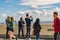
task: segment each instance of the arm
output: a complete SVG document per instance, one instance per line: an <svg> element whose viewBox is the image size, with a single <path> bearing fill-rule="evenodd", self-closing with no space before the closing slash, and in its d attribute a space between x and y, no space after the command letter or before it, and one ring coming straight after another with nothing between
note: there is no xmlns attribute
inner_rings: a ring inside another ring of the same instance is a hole
<svg viewBox="0 0 60 40"><path fill-rule="evenodd" d="M24 20L23 23L24 24L25 24Z"/></svg>
<svg viewBox="0 0 60 40"><path fill-rule="evenodd" d="M40 29L42 29L41 25L39 25L40 27Z"/></svg>
<svg viewBox="0 0 60 40"><path fill-rule="evenodd" d="M54 25L51 26L54 27Z"/></svg>
<svg viewBox="0 0 60 40"><path fill-rule="evenodd" d="M19 20L18 22L18 28L19 26Z"/></svg>
<svg viewBox="0 0 60 40"><path fill-rule="evenodd" d="M33 21L33 18L30 18L30 21Z"/></svg>
<svg viewBox="0 0 60 40"><path fill-rule="evenodd" d="M52 26L53 27L54 27L55 21L55 19Z"/></svg>

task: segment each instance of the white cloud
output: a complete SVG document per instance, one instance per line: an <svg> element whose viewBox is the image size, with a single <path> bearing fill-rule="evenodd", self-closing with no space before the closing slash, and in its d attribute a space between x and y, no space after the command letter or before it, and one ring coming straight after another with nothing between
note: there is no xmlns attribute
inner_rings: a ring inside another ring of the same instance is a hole
<svg viewBox="0 0 60 40"><path fill-rule="evenodd" d="M41 8L51 8L55 6L40 6L42 7L38 7Z"/></svg>
<svg viewBox="0 0 60 40"><path fill-rule="evenodd" d="M55 10L56 11L60 11L60 8L56 7Z"/></svg>
<svg viewBox="0 0 60 40"><path fill-rule="evenodd" d="M17 13L22 14L26 13L23 11L18 11Z"/></svg>
<svg viewBox="0 0 60 40"><path fill-rule="evenodd" d="M19 3L19 5L27 5L31 6L36 7L39 5L45 5L57 3L60 3L60 0L22 0L22 3Z"/></svg>
<svg viewBox="0 0 60 40"><path fill-rule="evenodd" d="M44 16L48 15L47 14L47 12L44 8L43 10Z"/></svg>
<svg viewBox="0 0 60 40"><path fill-rule="evenodd" d="M5 13L1 14L1 17L5 18L7 15L8 14Z"/></svg>
<svg viewBox="0 0 60 40"><path fill-rule="evenodd" d="M5 0L6 3L12 2L14 0Z"/></svg>
<svg viewBox="0 0 60 40"><path fill-rule="evenodd" d="M56 7L52 10L52 12L56 12L60 13L60 8Z"/></svg>

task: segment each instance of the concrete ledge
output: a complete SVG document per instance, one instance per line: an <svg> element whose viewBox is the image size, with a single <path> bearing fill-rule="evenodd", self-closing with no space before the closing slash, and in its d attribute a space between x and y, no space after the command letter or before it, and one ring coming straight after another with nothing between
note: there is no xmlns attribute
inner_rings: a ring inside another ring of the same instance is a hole
<svg viewBox="0 0 60 40"><path fill-rule="evenodd" d="M55 37L52 35L41 35L40 38L45 39L53 39ZM5 34L0 34L0 38L6 38ZM33 35L31 35L31 38L33 39L37 38ZM24 37L26 38L26 34ZM16 37L18 37L17 34ZM21 36L21 38L22 38L22 37Z"/></svg>

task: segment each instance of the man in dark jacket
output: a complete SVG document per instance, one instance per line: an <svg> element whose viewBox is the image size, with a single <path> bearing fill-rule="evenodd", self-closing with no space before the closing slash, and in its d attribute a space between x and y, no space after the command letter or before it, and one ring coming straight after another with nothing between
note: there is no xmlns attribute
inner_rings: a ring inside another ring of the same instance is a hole
<svg viewBox="0 0 60 40"><path fill-rule="evenodd" d="M31 24L32 20L30 16L29 18L29 14L26 14L26 19L25 17L26 25L26 30L27 28L26 37L29 38L30 38L30 36Z"/></svg>
<svg viewBox="0 0 60 40"><path fill-rule="evenodd" d="M23 19L22 16L18 22L18 36L20 39L20 31L22 31L22 37L24 37L24 24L25 24Z"/></svg>

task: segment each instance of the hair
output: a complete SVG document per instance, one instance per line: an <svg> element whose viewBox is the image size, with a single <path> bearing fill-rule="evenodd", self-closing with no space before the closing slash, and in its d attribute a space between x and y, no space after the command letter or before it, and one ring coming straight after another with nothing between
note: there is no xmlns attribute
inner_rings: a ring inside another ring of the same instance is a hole
<svg viewBox="0 0 60 40"><path fill-rule="evenodd" d="M29 16L29 14L26 14L26 16Z"/></svg>
<svg viewBox="0 0 60 40"><path fill-rule="evenodd" d="M12 16L11 19L12 23L14 20L14 18Z"/></svg>
<svg viewBox="0 0 60 40"><path fill-rule="evenodd" d="M9 18L9 16L6 17Z"/></svg>
<svg viewBox="0 0 60 40"><path fill-rule="evenodd" d="M40 25L40 21L39 18L37 18L34 24L35 25Z"/></svg>
<svg viewBox="0 0 60 40"><path fill-rule="evenodd" d="M58 15L58 12L57 12L52 13Z"/></svg>
<svg viewBox="0 0 60 40"><path fill-rule="evenodd" d="M22 20L22 17L19 19Z"/></svg>

